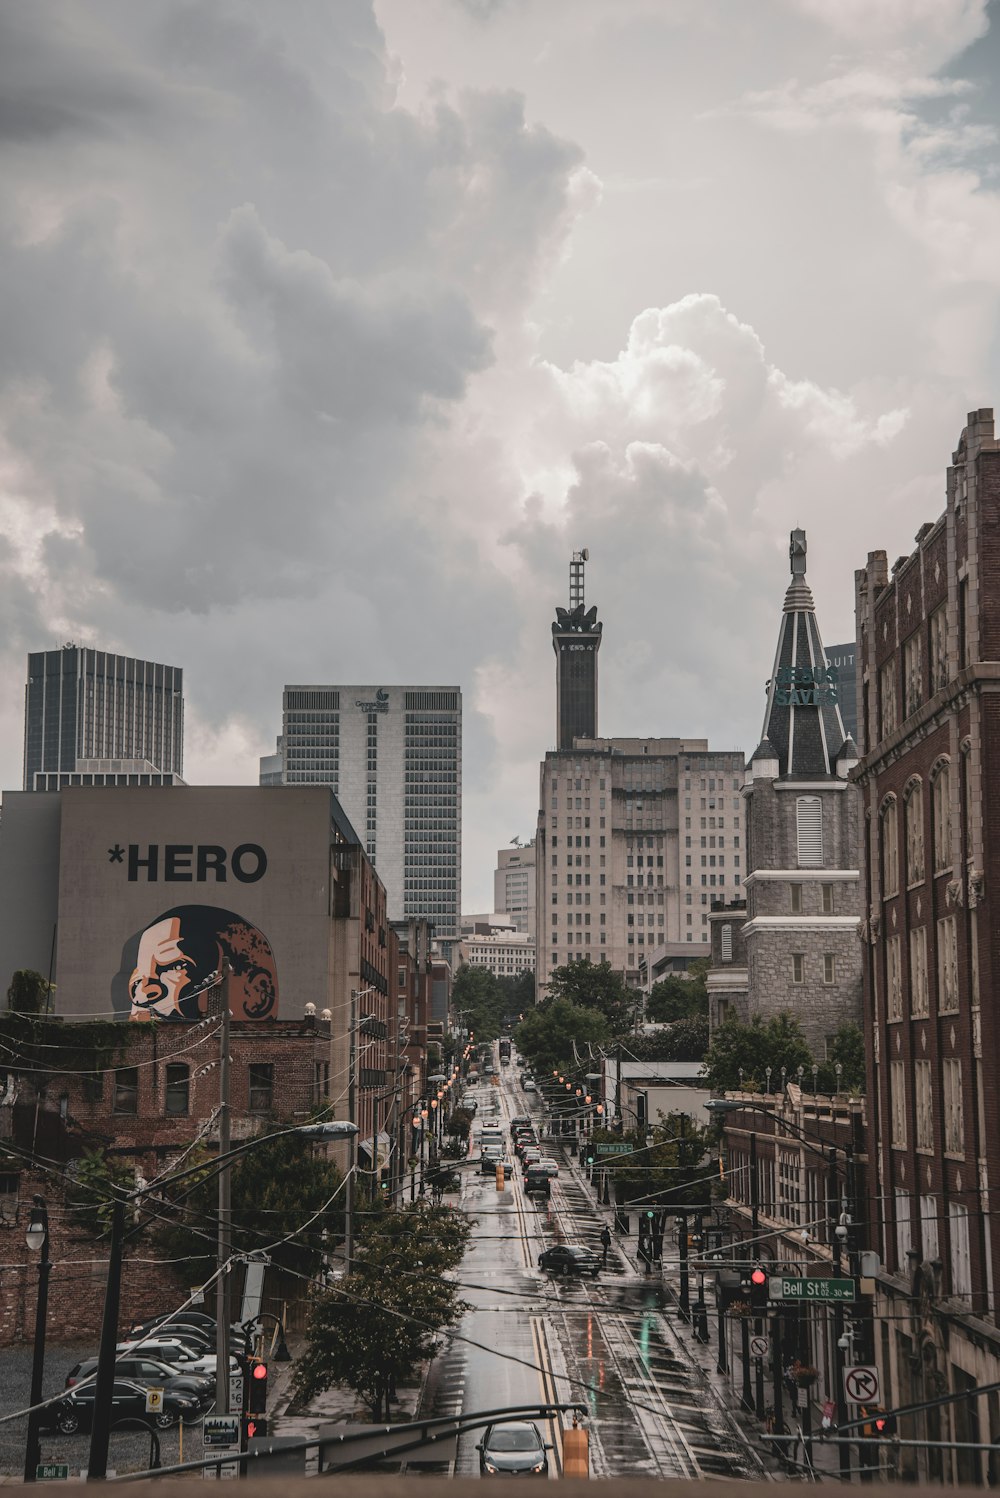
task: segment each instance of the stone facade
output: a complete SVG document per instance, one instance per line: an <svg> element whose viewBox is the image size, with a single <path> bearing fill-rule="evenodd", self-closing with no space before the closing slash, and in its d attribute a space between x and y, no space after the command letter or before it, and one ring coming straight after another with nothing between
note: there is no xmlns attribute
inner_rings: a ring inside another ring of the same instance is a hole
<svg viewBox="0 0 1000 1498"><path fill-rule="evenodd" d="M720 901L713 905L709 918L711 937L711 968L707 976L710 1031L734 1016L745 1024L748 1018L748 973L744 929L747 917L745 900L735 900L728 904Z"/></svg>

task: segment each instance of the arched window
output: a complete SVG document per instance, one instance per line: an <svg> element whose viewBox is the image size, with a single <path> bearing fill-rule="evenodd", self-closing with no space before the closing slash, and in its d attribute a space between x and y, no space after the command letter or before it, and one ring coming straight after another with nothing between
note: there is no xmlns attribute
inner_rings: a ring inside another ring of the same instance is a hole
<svg viewBox="0 0 1000 1498"><path fill-rule="evenodd" d="M943 759L936 768L932 784L933 852L934 873L951 868L951 844L950 763Z"/></svg>
<svg viewBox="0 0 1000 1498"><path fill-rule="evenodd" d="M822 802L818 796L799 796L796 802L797 858L799 867L823 867L823 843Z"/></svg>
<svg viewBox="0 0 1000 1498"><path fill-rule="evenodd" d="M922 786L919 779L911 784L906 795L904 816L905 828L906 884L911 885L921 882L925 876L923 802Z"/></svg>
<svg viewBox="0 0 1000 1498"><path fill-rule="evenodd" d="M895 797L891 797L882 808L880 820L882 896L887 898L898 894L899 884L898 827L897 807Z"/></svg>

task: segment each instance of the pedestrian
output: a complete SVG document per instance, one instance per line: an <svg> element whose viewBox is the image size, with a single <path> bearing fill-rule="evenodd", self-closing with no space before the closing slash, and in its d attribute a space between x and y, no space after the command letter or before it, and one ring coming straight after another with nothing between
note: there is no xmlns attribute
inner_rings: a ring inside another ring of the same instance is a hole
<svg viewBox="0 0 1000 1498"><path fill-rule="evenodd" d="M603 1250L602 1268L607 1266L608 1254L612 1240L610 1231L606 1222L601 1229L600 1240Z"/></svg>

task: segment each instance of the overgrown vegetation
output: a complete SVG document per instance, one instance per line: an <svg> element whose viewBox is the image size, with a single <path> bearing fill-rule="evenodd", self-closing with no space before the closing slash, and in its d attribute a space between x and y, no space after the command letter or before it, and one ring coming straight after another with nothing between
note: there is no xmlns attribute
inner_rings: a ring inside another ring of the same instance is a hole
<svg viewBox="0 0 1000 1498"><path fill-rule="evenodd" d="M801 1066L804 1087L812 1091L814 1058L796 1018L787 1012L767 1019L755 1015L748 1024L733 1016L716 1029L705 1057L706 1078L713 1091L764 1091L769 1067L771 1090L780 1088L783 1067L786 1082L797 1082ZM841 1064L840 1091L860 1094L865 1088L865 1056L864 1037L857 1025L846 1023L840 1027L830 1044L828 1058L817 1063L817 1088L820 1093L833 1093L837 1087L836 1064Z"/></svg>

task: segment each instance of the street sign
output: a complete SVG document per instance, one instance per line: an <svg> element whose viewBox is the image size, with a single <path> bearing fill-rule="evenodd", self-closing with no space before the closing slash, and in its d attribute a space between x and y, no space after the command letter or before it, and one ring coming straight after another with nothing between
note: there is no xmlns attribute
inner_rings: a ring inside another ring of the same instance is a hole
<svg viewBox="0 0 1000 1498"><path fill-rule="evenodd" d="M878 1369L871 1365L859 1365L844 1369L844 1385L848 1400L866 1405L878 1402L880 1397Z"/></svg>
<svg viewBox="0 0 1000 1498"><path fill-rule="evenodd" d="M145 1410L147 1414L157 1414L162 1412L163 1408L163 1400L164 1392L163 1388L150 1387L146 1389L146 1395Z"/></svg>
<svg viewBox="0 0 1000 1498"><path fill-rule="evenodd" d="M857 1297L854 1279L832 1278L818 1278L771 1276L769 1280L768 1292L770 1300L852 1301Z"/></svg>
<svg viewBox="0 0 1000 1498"><path fill-rule="evenodd" d="M231 1452L238 1457L240 1450L240 1415L205 1416L203 1422L203 1446L206 1453ZM239 1477L239 1460L222 1464L217 1468L204 1468L203 1476L210 1480L233 1480Z"/></svg>
<svg viewBox="0 0 1000 1498"><path fill-rule="evenodd" d="M749 1348L751 1356L758 1358L763 1358L767 1356L769 1344L767 1336L755 1335L750 1337Z"/></svg>
<svg viewBox="0 0 1000 1498"><path fill-rule="evenodd" d="M244 1380L242 1373L230 1374L229 1383L229 1402L230 1410L236 1413L241 1413L243 1409Z"/></svg>
<svg viewBox="0 0 1000 1498"><path fill-rule="evenodd" d="M65 1481L69 1479L69 1464L41 1463L36 1466L36 1481L54 1480Z"/></svg>
<svg viewBox="0 0 1000 1498"><path fill-rule="evenodd" d="M596 1143L596 1152L600 1155L608 1155L627 1154L633 1152L634 1147L630 1142L622 1141L623 1142Z"/></svg>

